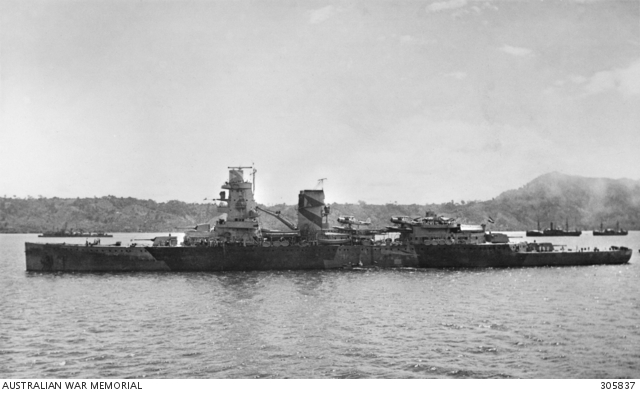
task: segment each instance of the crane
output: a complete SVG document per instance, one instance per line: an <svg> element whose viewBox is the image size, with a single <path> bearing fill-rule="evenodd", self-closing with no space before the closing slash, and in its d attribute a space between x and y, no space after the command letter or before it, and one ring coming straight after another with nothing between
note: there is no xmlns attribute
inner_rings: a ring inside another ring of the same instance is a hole
<svg viewBox="0 0 640 393"><path fill-rule="evenodd" d="M268 214L274 217L280 221L288 227L289 229L294 230L298 230L297 226L291 222L287 219L281 216L280 212L273 212L269 210L256 206L256 209L263 212Z"/></svg>

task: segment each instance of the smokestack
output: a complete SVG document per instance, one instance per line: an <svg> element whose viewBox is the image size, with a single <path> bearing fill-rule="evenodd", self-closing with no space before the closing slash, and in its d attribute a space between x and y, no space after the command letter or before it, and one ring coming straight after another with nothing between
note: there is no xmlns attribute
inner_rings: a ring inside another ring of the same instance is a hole
<svg viewBox="0 0 640 393"><path fill-rule="evenodd" d="M325 205L324 201L325 197L323 190L302 190L299 195L298 212L298 225L301 235L306 236L315 236L315 233L323 229L322 214Z"/></svg>

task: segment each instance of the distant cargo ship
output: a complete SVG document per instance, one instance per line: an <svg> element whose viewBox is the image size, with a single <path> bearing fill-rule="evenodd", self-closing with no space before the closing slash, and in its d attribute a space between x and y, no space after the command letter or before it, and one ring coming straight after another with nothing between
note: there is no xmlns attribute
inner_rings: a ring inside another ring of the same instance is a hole
<svg viewBox="0 0 640 393"><path fill-rule="evenodd" d="M56 231L52 232L45 232L37 237L56 237L60 238L81 237L113 237L113 235L102 232L86 232L64 231Z"/></svg>
<svg viewBox="0 0 640 393"><path fill-rule="evenodd" d="M601 226L599 231L594 229L593 234L595 236L624 236L628 235L628 231L623 229L620 229L619 224L619 222L616 223L616 228L615 230L610 228L604 229L603 228L603 224L601 221Z"/></svg>
<svg viewBox="0 0 640 393"><path fill-rule="evenodd" d="M532 230L526 231L526 237L549 237L572 236L580 236L582 232L577 229L573 231L568 230L569 227L567 219L565 226L566 230L561 228L554 228L553 222L550 223L550 228L545 229L540 231L540 225L538 221L538 230Z"/></svg>

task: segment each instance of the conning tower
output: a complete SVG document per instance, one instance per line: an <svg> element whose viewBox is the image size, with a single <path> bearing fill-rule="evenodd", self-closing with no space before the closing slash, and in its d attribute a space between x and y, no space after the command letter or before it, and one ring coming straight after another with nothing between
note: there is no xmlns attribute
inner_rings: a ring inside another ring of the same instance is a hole
<svg viewBox="0 0 640 393"><path fill-rule="evenodd" d="M218 212L223 213L227 213L227 218L218 220L214 230L217 237L230 241L249 243L257 242L260 237L260 232L258 220L258 215L251 182L245 181L243 169L254 169L251 167L229 167L229 180L220 188L228 190L228 198L225 194L225 191L220 192L220 201L226 202L226 206L218 207ZM255 169L251 173L255 176Z"/></svg>
<svg viewBox="0 0 640 393"><path fill-rule="evenodd" d="M328 207L326 207L324 201L325 199L324 190L301 190L299 194L298 211L298 228L302 236L315 238L315 234L328 226L327 224L323 223L323 217L328 215Z"/></svg>

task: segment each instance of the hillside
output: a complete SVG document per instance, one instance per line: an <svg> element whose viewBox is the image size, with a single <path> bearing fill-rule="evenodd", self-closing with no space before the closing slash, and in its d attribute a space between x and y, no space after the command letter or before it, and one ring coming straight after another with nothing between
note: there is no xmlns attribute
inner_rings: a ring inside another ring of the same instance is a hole
<svg viewBox="0 0 640 393"><path fill-rule="evenodd" d="M463 223L482 223L490 216L496 221L490 228L497 230L522 230L536 228L538 219L543 227L548 227L550 221L563 226L568 219L570 227L587 230L599 227L601 220L610 228L619 222L622 228L640 230L640 181L624 179L619 180L573 176L550 172L533 180L519 189L504 192L492 200L454 203L421 205L399 205L395 204L375 205L360 201L354 204L331 204L330 224L336 225L338 215L352 215L362 219L370 218L374 227L390 225L389 218L396 215L419 216L430 210L456 218ZM23 233L48 231L61 228L66 225L68 229L115 232L160 232L173 231L200 223L213 222L218 215L216 204L210 203L197 204L174 201L159 203L149 200L108 196L99 198L0 198L0 233ZM295 222L297 218L296 205L281 205L266 207L272 210L280 210L284 216ZM285 229L284 225L272 217L262 214L262 220L265 227L277 229Z"/></svg>
<svg viewBox="0 0 640 393"><path fill-rule="evenodd" d="M493 200L485 202L488 212L493 212L498 219L496 223L506 227L521 229L537 227L537 220L546 228L551 220L563 225L566 219L570 226L585 229L599 228L601 221L606 226L613 227L618 221L622 227L629 229L640 229L640 181L625 179L590 178L565 175L554 172L539 177L517 190L506 191Z"/></svg>
<svg viewBox="0 0 640 393"><path fill-rule="evenodd" d="M77 198L73 199L53 198L28 198L24 199L8 198L0 198L0 232L38 232L56 230L63 228L92 231L127 232L165 231L179 227L192 225L197 222L208 221L207 217L215 214L217 206L208 204L189 204L178 201L171 201L164 203L158 203L151 200L141 200L133 198L119 198L112 196L97 198Z"/></svg>

